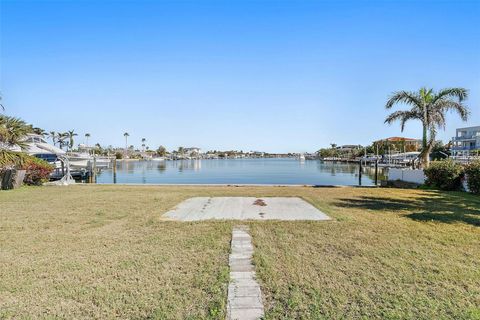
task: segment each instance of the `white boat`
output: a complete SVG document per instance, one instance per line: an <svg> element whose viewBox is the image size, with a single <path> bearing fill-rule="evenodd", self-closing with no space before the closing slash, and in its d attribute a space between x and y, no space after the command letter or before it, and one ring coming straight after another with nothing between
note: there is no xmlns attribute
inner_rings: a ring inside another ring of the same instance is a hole
<svg viewBox="0 0 480 320"><path fill-rule="evenodd" d="M87 168L91 169L91 168L95 167L99 169L109 168L111 164L111 159L107 157L97 156L95 157L87 153L68 153L67 156L69 160L70 166L73 168Z"/></svg>
<svg viewBox="0 0 480 320"><path fill-rule="evenodd" d="M56 155L64 155L65 151L57 147L50 144L40 135L33 134L29 134L24 141L26 148L22 150L17 145L18 150L14 151L23 151L30 155L36 156L36 157L44 159L48 161L48 159L56 159Z"/></svg>
<svg viewBox="0 0 480 320"><path fill-rule="evenodd" d="M58 170L62 169L62 161L58 158L65 156L65 151L55 146L50 144L45 140L43 136L36 134L28 134L22 142L23 148L17 145L12 146L8 147L9 150L17 152L23 152L27 154L38 158L46 161L52 165Z"/></svg>
<svg viewBox="0 0 480 320"><path fill-rule="evenodd" d="M298 159L298 160L303 161L305 161L305 155L303 154L299 154Z"/></svg>

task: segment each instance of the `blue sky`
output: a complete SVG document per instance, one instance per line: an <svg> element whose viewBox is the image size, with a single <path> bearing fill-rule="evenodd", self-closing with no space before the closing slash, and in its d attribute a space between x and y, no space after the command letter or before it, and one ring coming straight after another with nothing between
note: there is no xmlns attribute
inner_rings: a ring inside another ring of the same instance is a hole
<svg viewBox="0 0 480 320"><path fill-rule="evenodd" d="M143 136L152 149L161 144L170 149L180 146L198 146L204 149L231 149L297 152L313 151L332 142L339 144L367 144L378 138L401 135L399 125L387 126L383 122L388 112L383 108L387 97L395 90L415 90L422 86L437 88L460 86L470 89L471 120L464 125L456 115L449 115L447 129L438 136L445 140L454 135L455 127L480 124L480 1L142 1L1 1L0 10L1 60L1 91L7 114L20 117L47 130L64 131L74 129L80 134L77 142L83 142L85 132L91 133L90 143L124 145L123 132L130 132L130 142L138 146ZM404 136L419 137L421 133L418 123L407 124Z"/></svg>

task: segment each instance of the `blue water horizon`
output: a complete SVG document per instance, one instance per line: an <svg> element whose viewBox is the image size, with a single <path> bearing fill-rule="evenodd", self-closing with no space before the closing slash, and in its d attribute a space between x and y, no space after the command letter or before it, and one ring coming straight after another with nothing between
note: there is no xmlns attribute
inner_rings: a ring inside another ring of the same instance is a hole
<svg viewBox="0 0 480 320"><path fill-rule="evenodd" d="M324 162L319 160L310 160L302 161L291 158L257 158L255 159L209 159L164 161L148 160L139 160L117 161L115 174L113 169L104 170L97 175L97 183L102 184L116 183L121 184L204 184L273 185L360 185L369 186L374 185L374 172L372 168L363 167L361 179L359 179L359 165L355 163Z"/></svg>

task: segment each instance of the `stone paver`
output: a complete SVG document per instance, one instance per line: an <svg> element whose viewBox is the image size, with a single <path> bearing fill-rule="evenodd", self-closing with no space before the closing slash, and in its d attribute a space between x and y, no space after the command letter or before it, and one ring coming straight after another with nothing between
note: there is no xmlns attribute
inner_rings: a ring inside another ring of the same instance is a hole
<svg viewBox="0 0 480 320"><path fill-rule="evenodd" d="M255 278L254 266L252 264L253 246L251 240L251 236L249 235L245 226L235 227L232 233L231 252L229 259L230 271L230 283L228 287L227 316L227 320L250 320L261 319L264 315L264 309L260 287Z"/></svg>
<svg viewBox="0 0 480 320"><path fill-rule="evenodd" d="M249 197L195 197L187 199L165 214L166 217L176 220L185 221L194 221L212 219L254 220L331 220L328 216L307 202L297 197L265 197L261 198ZM266 205L258 205L258 203L263 203Z"/></svg>

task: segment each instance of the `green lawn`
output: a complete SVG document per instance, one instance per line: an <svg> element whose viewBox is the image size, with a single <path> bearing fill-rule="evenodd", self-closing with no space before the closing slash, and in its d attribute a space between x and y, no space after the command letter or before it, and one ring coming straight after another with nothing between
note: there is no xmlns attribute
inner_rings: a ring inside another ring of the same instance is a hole
<svg viewBox="0 0 480 320"><path fill-rule="evenodd" d="M249 222L255 248L254 262L265 299L267 319L372 318L461 319L480 318L480 198L466 194L413 190L356 188L264 187L182 187L81 185L83 186L24 188L12 191L0 191L0 318L91 318L224 319L228 273L229 240L234 222L211 221L190 223L167 221L160 216L182 200L192 196L300 196L336 219L329 222Z"/></svg>

